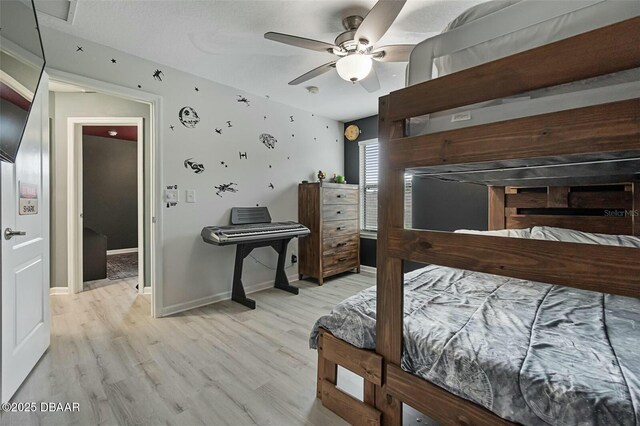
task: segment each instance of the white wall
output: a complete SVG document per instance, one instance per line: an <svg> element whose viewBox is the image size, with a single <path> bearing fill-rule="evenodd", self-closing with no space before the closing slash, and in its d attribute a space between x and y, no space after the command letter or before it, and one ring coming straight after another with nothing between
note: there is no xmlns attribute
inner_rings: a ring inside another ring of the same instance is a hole
<svg viewBox="0 0 640 426"><path fill-rule="evenodd" d="M222 85L49 29L43 28L43 39L49 67L132 88L162 95L161 127L162 182L157 194L161 196L161 187L178 184L181 200L178 206L169 208L163 207L161 213L163 243L163 304L165 313L228 296L233 272L234 247L222 248L204 244L199 235L202 226L228 223L230 208L234 206L268 206L274 220L295 220L297 216L297 183L304 179L311 179L320 168L328 173L343 173L342 123L271 101L263 94L254 95ZM244 284L248 287L274 280L274 272L248 258L245 262ZM194 107L201 121L193 128L182 126L177 115L184 106ZM276 257L272 249L260 249L253 253L264 263L275 267ZM198 175L182 165L187 157L203 163L206 171ZM258 140L261 133L269 133L278 140L274 149L269 149ZM217 196L215 186L236 182L238 191ZM184 203L186 189L196 189L198 203L188 204ZM162 82L154 79L153 74L158 69L162 71ZM238 102L238 95L248 97L250 105ZM297 274L297 267L287 269L289 275ZM239 159L239 152L246 152L249 159ZM290 246L290 252L297 253L297 243ZM83 46L83 52L76 52L78 46ZM216 133L215 128L222 129L222 135ZM234 127L226 126L229 120ZM274 189L267 187L272 182Z"/></svg>
<svg viewBox="0 0 640 426"><path fill-rule="evenodd" d="M52 161L52 266L52 287L68 287L67 224L68 213L67 208L67 158L68 154L67 143L67 122L69 117L143 117L145 125L144 132L144 139L148 138L150 134L150 109L148 105L98 93L67 93L60 92L51 94L50 113L54 120L53 128Z"/></svg>

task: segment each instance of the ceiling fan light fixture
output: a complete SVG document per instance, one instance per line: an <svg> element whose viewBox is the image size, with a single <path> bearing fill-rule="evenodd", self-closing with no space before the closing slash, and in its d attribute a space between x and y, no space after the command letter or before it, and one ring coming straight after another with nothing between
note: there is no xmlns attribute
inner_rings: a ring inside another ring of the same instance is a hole
<svg viewBox="0 0 640 426"><path fill-rule="evenodd" d="M367 77L372 69L372 60L369 56L361 54L352 54L341 58L336 63L336 69L340 77L346 81L357 82Z"/></svg>

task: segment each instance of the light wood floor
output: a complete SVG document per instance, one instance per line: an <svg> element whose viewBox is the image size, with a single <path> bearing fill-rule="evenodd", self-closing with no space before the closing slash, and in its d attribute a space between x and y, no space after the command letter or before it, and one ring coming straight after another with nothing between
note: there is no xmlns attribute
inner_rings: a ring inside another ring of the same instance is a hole
<svg viewBox="0 0 640 426"><path fill-rule="evenodd" d="M51 296L52 330L51 346L14 397L13 402L79 402L80 413L1 414L1 425L126 425L133 424L204 425L343 425L343 421L315 399L316 352L308 347L309 332L315 320L345 298L374 284L374 277L349 274L327 282L323 287L304 281L293 283L302 289L297 296L273 288L251 295L258 303L254 312L230 300L162 319L151 319L148 297L135 294L135 279L93 282L83 294ZM356 394L360 391L359 382L341 371L342 387ZM424 424L422 416L411 411L405 413L405 423Z"/></svg>

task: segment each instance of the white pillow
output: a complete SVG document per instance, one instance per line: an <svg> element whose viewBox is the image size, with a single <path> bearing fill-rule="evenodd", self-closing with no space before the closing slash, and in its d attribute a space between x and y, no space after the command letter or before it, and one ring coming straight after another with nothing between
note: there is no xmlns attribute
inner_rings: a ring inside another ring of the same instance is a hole
<svg viewBox="0 0 640 426"><path fill-rule="evenodd" d="M537 226L532 228L531 233L531 238L542 240L568 242L590 244L608 245L635 248L640 248L640 238L626 235L612 235L606 234L590 233L574 230L561 228L542 226Z"/></svg>
<svg viewBox="0 0 640 426"><path fill-rule="evenodd" d="M474 230L460 229L453 232L460 233L480 235L493 236L507 237L516 238L531 238L531 233L529 227L524 229L506 229L500 230L482 231Z"/></svg>

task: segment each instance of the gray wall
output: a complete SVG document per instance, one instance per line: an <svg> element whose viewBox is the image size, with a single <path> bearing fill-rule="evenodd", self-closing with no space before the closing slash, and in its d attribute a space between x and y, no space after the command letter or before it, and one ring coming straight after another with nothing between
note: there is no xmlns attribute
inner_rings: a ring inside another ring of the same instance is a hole
<svg viewBox="0 0 640 426"><path fill-rule="evenodd" d="M486 230L488 221L488 198L486 186L441 181L431 178L421 178L417 176L413 180L413 207L412 212L413 228L443 231L452 231L463 228L469 229ZM357 141L353 142L344 139L345 177L349 183L359 183L359 158L358 141L378 138L378 115L345 123L345 128L352 123L359 126L362 132ZM368 266L376 267L376 240L361 237L361 264ZM407 262L406 270L414 269L418 265Z"/></svg>
<svg viewBox="0 0 640 426"><path fill-rule="evenodd" d="M68 248L67 241L67 125L68 117L144 117L144 135L145 141L149 136L150 109L148 105L98 93L67 93L59 92L53 93L50 112L54 121L54 126L52 148L52 183L51 187L52 195L52 272L51 287L68 287L67 252ZM149 276L149 259L145 250L145 276ZM145 201L145 209L149 206L148 197ZM145 232L147 232L149 224L145 223ZM144 285L148 285L147 279Z"/></svg>
<svg viewBox="0 0 640 426"><path fill-rule="evenodd" d="M97 136L83 135L83 225L107 236L107 250L113 250L138 247L137 204L137 142Z"/></svg>
<svg viewBox="0 0 640 426"><path fill-rule="evenodd" d="M163 256L157 263L161 269L162 307L159 316L230 298L235 247L214 247L203 242L200 235L202 226L228 224L230 209L235 206L267 206L274 220L297 220L297 186L300 181L313 178L320 168L330 174L343 174L344 165L342 135L343 123L273 101L264 93L254 94L220 84L83 39L46 27L42 35L49 67L128 88L134 93L147 92L162 98L157 117L160 124L158 142L159 175L155 196L161 201L164 187L177 185L181 201L175 206L157 205L157 233ZM274 271L248 258L244 266L243 280L248 292L273 286ZM266 248L254 251L254 255L264 264L275 267L278 258L273 250ZM182 124L178 116L184 107L192 107L201 121ZM197 174L183 163L189 158L204 165L205 172ZM265 132L277 139L276 147L270 148L261 142L259 136ZM185 192L188 188L197 192L195 203L185 203ZM215 187L231 183L237 192L219 192ZM297 275L297 265L287 264L287 275ZM297 241L292 241L289 253L297 253ZM239 102L238 95L246 96L250 105ZM156 70L162 71L161 80L153 77ZM239 152L247 152L247 159L239 158ZM85 52L76 52L76 46L83 46ZM117 58L117 64L110 63L111 58ZM57 161L65 161L61 152ZM111 115L91 113L95 116Z"/></svg>

